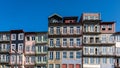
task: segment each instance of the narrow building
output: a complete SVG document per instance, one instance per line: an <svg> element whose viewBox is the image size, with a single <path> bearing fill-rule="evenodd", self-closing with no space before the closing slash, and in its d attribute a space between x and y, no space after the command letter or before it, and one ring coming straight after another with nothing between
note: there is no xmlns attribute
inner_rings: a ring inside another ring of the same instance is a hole
<svg viewBox="0 0 120 68"><path fill-rule="evenodd" d="M10 33L11 40L10 43L10 53L9 51L10 55L10 67L13 68L17 67L21 68L24 63L23 59L24 49L23 50L24 46L24 31L22 30L11 30Z"/></svg>
<svg viewBox="0 0 120 68"><path fill-rule="evenodd" d="M10 49L10 32L8 31L3 31L5 32L0 32L0 68L9 68L9 62L10 58L9 60L10 56L9 54L11 53L9 53Z"/></svg>
<svg viewBox="0 0 120 68"><path fill-rule="evenodd" d="M82 62L81 64L82 60L82 35L80 34L82 34L81 30L82 32L82 27L80 23L78 22L77 21L78 17L77 16L63 17L57 14L54 14L50 16L49 15L48 22L49 20L48 25L48 38L49 42L48 55L48 68L81 68L82 66Z"/></svg>
<svg viewBox="0 0 120 68"><path fill-rule="evenodd" d="M115 30L114 27L114 22L102 22L100 16L100 14L98 13L83 13L81 17L81 21L80 22L82 23L83 27L83 68L113 68L114 66L115 49L114 51L115 48L114 38L113 34Z"/></svg>

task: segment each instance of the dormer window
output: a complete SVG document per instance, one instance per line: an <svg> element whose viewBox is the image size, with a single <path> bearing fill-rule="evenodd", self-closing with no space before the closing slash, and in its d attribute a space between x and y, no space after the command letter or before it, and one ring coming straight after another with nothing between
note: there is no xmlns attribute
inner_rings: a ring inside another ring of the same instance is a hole
<svg viewBox="0 0 120 68"><path fill-rule="evenodd" d="M54 23L58 23L58 20L54 19L51 21Z"/></svg>
<svg viewBox="0 0 120 68"><path fill-rule="evenodd" d="M102 25L102 30L105 30L105 25Z"/></svg>
<svg viewBox="0 0 120 68"><path fill-rule="evenodd" d="M109 24L108 26L108 30L112 30L112 24Z"/></svg>

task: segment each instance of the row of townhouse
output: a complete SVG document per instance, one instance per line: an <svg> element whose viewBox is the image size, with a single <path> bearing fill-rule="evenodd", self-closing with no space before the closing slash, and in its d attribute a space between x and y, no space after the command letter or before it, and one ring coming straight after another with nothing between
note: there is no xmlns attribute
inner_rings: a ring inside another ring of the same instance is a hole
<svg viewBox="0 0 120 68"><path fill-rule="evenodd" d="M115 32L115 22L104 22L102 21L99 13L83 13L81 16L79 21L78 22L78 17L76 16L63 17L57 14L52 14L52 15L48 17L48 32L24 32L23 30L19 30L1 31L0 34L0 68L119 68L120 66L120 32Z"/></svg>
<svg viewBox="0 0 120 68"><path fill-rule="evenodd" d="M13 30L5 32L0 32L0 68L32 68L36 67L34 68L39 68L41 67L46 68L47 60L48 45L47 44L47 32L25 32L22 30Z"/></svg>

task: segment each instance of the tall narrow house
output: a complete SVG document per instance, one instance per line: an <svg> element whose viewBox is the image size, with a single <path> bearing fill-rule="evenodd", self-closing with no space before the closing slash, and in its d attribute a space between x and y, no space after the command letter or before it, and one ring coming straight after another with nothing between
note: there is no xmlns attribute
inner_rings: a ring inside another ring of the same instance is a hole
<svg viewBox="0 0 120 68"><path fill-rule="evenodd" d="M10 48L10 32L8 31L3 31L5 32L0 32L0 67L3 68L9 68L9 64L10 58L9 60L10 56L9 57L10 52L9 54Z"/></svg>
<svg viewBox="0 0 120 68"><path fill-rule="evenodd" d="M82 35L81 37L82 32L82 28L81 24L77 22L78 17L74 16L66 17L61 17L61 16L57 14L52 14L54 15L49 16L48 21L48 38L49 42L47 43L49 43L48 54L48 68L81 68L82 66L82 56L81 58L82 52Z"/></svg>
<svg viewBox="0 0 120 68"><path fill-rule="evenodd" d="M114 22L102 22L100 18L100 14L98 13L83 13L81 17L81 21L83 26L83 68L113 68L114 66L114 47L115 49L113 34L115 30L114 29Z"/></svg>
<svg viewBox="0 0 120 68"><path fill-rule="evenodd" d="M23 62L24 46L24 31L22 30L11 30L10 33L11 40L10 43L10 62L11 68L13 68L17 67L21 68L24 63Z"/></svg>
<svg viewBox="0 0 120 68"><path fill-rule="evenodd" d="M47 68L47 60L48 54L47 56L48 52L48 36L47 32L36 32L36 41L35 46L36 50L35 48L36 57L35 55L36 60L35 58L35 65L36 63L35 67L38 68Z"/></svg>

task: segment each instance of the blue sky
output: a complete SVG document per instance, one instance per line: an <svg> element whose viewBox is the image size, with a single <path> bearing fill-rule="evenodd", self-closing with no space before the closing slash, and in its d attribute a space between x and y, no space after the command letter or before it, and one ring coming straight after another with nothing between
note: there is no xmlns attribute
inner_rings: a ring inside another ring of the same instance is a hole
<svg viewBox="0 0 120 68"><path fill-rule="evenodd" d="M54 13L57 13L61 15L62 16L79 16L80 18L81 13L86 12L97 12L101 13L102 20L105 21L115 21L116 23L116 31L120 31L120 26L119 28L120 22L119 24L120 20L120 0L0 0L0 31L7 31L13 29L24 29L26 31L47 31L48 29L48 16Z"/></svg>

